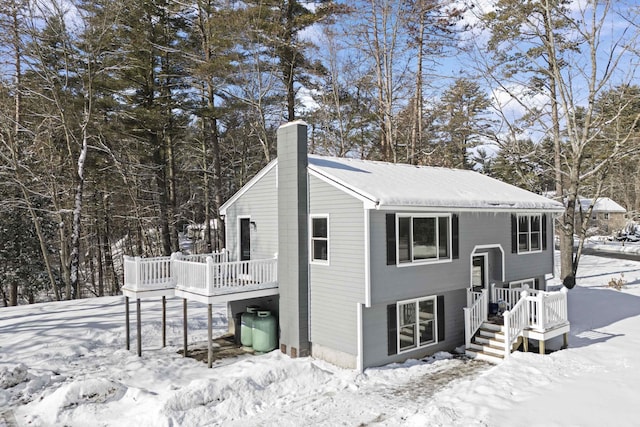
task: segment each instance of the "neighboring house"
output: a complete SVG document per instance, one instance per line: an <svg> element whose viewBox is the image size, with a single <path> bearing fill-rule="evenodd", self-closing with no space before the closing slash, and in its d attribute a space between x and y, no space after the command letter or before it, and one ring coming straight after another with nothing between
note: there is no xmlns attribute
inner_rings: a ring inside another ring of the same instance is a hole
<svg viewBox="0 0 640 427"><path fill-rule="evenodd" d="M595 227L606 233L609 233L621 230L625 227L627 221L626 216L626 209L608 197L601 197L596 199L594 204L593 199L580 197L578 207L585 216L591 205L594 205L588 222L588 228ZM582 215L579 215L575 221L580 222Z"/></svg>
<svg viewBox="0 0 640 427"><path fill-rule="evenodd" d="M510 301L512 310L533 310L518 302L521 288L531 288L529 297L544 301L545 277L553 272L553 215L564 210L562 204L472 171L307 155L306 125L295 121L278 130L278 156L220 208L226 223L226 244L232 261L277 258L279 302L280 350L292 356L312 355L338 365L360 369L420 357L467 343L467 348L484 345L475 341L487 319L488 304L498 298ZM529 337L542 340L568 331L565 296L559 303L561 313L553 327L524 325L508 333L508 354L516 336L527 338L526 329L540 332ZM230 303L230 319L248 303L239 299ZM491 352L495 345L487 343L485 350ZM534 319L537 313L519 317ZM545 306L539 313L548 313L550 308ZM550 328L556 332L544 335Z"/></svg>

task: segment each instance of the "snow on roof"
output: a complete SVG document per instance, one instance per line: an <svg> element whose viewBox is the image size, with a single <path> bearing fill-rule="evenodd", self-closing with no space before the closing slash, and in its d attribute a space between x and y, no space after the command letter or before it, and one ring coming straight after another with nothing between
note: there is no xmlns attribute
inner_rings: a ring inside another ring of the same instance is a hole
<svg viewBox="0 0 640 427"><path fill-rule="evenodd" d="M467 170L420 166L344 158L339 158L309 155L309 169L335 184L358 194L374 203L379 208L417 207L506 210L512 209L561 211L565 208L558 202L476 172Z"/></svg>
<svg viewBox="0 0 640 427"><path fill-rule="evenodd" d="M593 212L626 213L626 209L611 199L607 197L597 198L593 208ZM592 203L593 199L587 198L580 198L580 203L583 211L586 211Z"/></svg>

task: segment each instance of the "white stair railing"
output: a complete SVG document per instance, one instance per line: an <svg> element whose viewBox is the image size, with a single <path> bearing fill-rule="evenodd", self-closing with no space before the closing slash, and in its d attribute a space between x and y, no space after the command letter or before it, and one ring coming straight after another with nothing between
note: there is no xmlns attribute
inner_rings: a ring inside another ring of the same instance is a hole
<svg viewBox="0 0 640 427"><path fill-rule="evenodd" d="M528 317L529 307L527 291L522 291L521 294L520 299L511 310L506 311L503 315L504 323L505 346L504 351L505 359L510 356L512 346L528 325L529 322Z"/></svg>
<svg viewBox="0 0 640 427"><path fill-rule="evenodd" d="M487 321L488 301L488 293L486 289L483 289L482 292L474 292L468 288L467 301L471 302L470 306L464 308L465 324L465 336L466 346L468 347L471 343L472 338L482 325L482 323Z"/></svg>

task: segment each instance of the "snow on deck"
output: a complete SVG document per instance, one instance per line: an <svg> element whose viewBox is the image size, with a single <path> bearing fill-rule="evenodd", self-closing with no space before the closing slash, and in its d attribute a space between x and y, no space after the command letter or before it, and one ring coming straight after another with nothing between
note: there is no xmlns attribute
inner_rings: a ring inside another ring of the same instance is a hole
<svg viewBox="0 0 640 427"><path fill-rule="evenodd" d="M355 192L381 207L415 207L462 208L503 210L518 209L563 211L563 204L476 172L467 170L420 166L344 158L338 158L309 155L309 169L338 185Z"/></svg>

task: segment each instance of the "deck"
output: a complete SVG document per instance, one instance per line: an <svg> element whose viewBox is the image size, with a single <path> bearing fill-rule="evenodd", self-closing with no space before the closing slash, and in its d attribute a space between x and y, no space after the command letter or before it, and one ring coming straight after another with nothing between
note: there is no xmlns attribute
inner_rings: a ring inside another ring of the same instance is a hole
<svg viewBox="0 0 640 427"><path fill-rule="evenodd" d="M467 354L471 357L476 357L495 362L509 357L512 352L522 344L527 348L529 339L538 340L541 354L545 353L545 342L550 339L561 335L565 335L565 345L570 326L568 318L567 299L567 289L556 292L548 292L532 289L513 289L492 287L491 291L484 290L480 292L468 291L468 305L464 310L465 316L465 335ZM499 301L503 302L507 309L500 317L488 318L488 305L489 301L495 302Z"/></svg>
<svg viewBox="0 0 640 427"><path fill-rule="evenodd" d="M135 299L160 296L175 296L205 303L220 302L278 294L277 269L277 258L241 261L230 261L228 251L218 253L190 255L175 253L171 256L147 258L124 256L124 279L123 294L127 297Z"/></svg>

